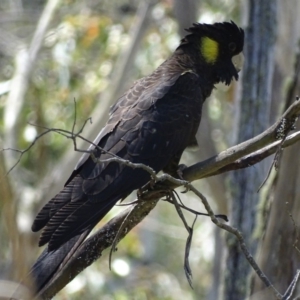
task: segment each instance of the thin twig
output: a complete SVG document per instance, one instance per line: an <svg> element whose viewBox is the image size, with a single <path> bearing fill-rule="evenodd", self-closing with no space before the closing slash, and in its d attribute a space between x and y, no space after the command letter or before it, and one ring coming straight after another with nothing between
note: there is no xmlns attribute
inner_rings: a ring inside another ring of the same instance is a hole
<svg viewBox="0 0 300 300"><path fill-rule="evenodd" d="M191 288L193 288L192 283L192 271L190 267L189 260L189 254L192 240L193 232L193 227L192 228L188 225L186 220L185 218L174 194L171 190L169 196L172 200L177 212L185 227L188 232L188 237L186 241L185 253L184 258L184 268L186 277ZM194 226L195 221L194 219L193 225Z"/></svg>
<svg viewBox="0 0 300 300"><path fill-rule="evenodd" d="M51 132L56 132L54 133L60 134L69 139L72 139L75 146L77 152L90 153L90 151L86 150L77 149L76 146L76 137L78 137L84 140L89 143L92 143L80 135L88 121L92 122L90 117L83 123L83 125L80 129L76 134L67 130L56 128L50 128L43 126L38 125L29 123L28 124L33 126L45 129L45 131L40 134L32 141L28 147L22 150L17 149L13 148L4 148L0 150L1 151L11 151L15 152L20 153L20 155L16 162L9 168L6 174L7 175L18 165L21 160L23 155L29 151L36 143L39 139L48 134Z"/></svg>
<svg viewBox="0 0 300 300"><path fill-rule="evenodd" d="M281 140L278 146L272 163L269 169L268 173L266 177L261 184L258 189L257 192L261 191L260 190L264 185L268 179L271 173L273 166L274 166L276 171L278 170L280 158L282 154L283 150L283 147L282 147L285 142L290 131L295 129L295 123L297 120L297 118L291 121L287 122L285 118L283 118L280 126L277 131L277 138L280 138ZM297 102L299 98L297 96L296 100Z"/></svg>
<svg viewBox="0 0 300 300"><path fill-rule="evenodd" d="M298 226L295 221L293 217L291 212L288 207L289 203L290 202L286 202L287 208L288 213L291 220L293 224L295 230L296 236L295 240L293 244L293 246L298 253L299 254L300 254L300 250L297 245L299 241L299 233Z"/></svg>
<svg viewBox="0 0 300 300"><path fill-rule="evenodd" d="M178 204L180 207L181 208L192 213L193 214L199 216L208 216L209 218L209 214L205 213L199 212L188 207L181 203L182 204ZM215 214L216 217L222 219L227 222L228 222L228 218L227 215L221 214ZM173 202L171 200L167 199L162 199L162 200L170 203L173 204Z"/></svg>
<svg viewBox="0 0 300 300"><path fill-rule="evenodd" d="M134 208L134 206L131 207L131 208L124 219L121 225L118 229L117 233L114 238L112 243L109 255L109 269L111 270L112 253L116 251L117 249L116 247L120 239L122 233L125 227L127 221Z"/></svg>
<svg viewBox="0 0 300 300"><path fill-rule="evenodd" d="M292 295L294 292L297 284L299 280L300 270L298 269L294 278L293 279L293 280L288 288L282 298L282 300L290 300L292 296Z"/></svg>
<svg viewBox="0 0 300 300"><path fill-rule="evenodd" d="M211 218L212 222L216 224L219 227L235 235L239 242L241 249L249 263L253 269L268 288L270 288L273 292L277 300L278 299L282 299L282 296L259 267L253 257L250 253L247 247L244 239L240 231L237 229L219 221L214 214L205 196L196 189L194 187L192 184L188 184L189 189L198 196L201 200L204 206Z"/></svg>
<svg viewBox="0 0 300 300"><path fill-rule="evenodd" d="M74 97L74 119L72 127L72 135L74 135L75 128L76 124L77 116L77 109L76 100Z"/></svg>

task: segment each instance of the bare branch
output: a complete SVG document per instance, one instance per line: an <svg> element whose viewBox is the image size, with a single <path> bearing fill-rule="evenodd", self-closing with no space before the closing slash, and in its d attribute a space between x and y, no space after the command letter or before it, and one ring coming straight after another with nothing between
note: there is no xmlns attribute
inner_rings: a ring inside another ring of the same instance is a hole
<svg viewBox="0 0 300 300"><path fill-rule="evenodd" d="M252 153L252 157L259 157L270 155L276 148L281 141L275 141L278 137L278 132L286 134L291 129L294 122L300 111L300 102L296 101L280 119L280 120L260 135L250 140L233 147L203 162L194 165L184 170L184 180L175 178L167 174L157 175L153 169L142 164L135 164L129 161L122 159L111 153L112 157L105 160L100 160L95 157L93 151L76 149L76 139L79 138L93 145L96 149L103 150L86 139L80 133L88 120L84 124L78 133L74 133L74 125L72 132L66 130L53 128L51 129L47 128L28 148L22 151L14 150L20 152L21 156L31 148L38 138L50 132L55 132L61 134L66 137L72 139L76 151L78 151L90 154L96 162L109 162L114 161L133 168L142 168L151 174L153 181L140 191L140 199L127 209L109 222L95 234L84 242L66 265L42 292L41 296L48 298L52 296L56 293L76 276L80 272L101 256L102 251L112 245L116 245L116 241L120 240L154 208L159 199L169 195L170 188L183 186L188 190L193 191L202 201L209 215L214 223L218 226L228 231L236 236L240 244L241 248L250 264L267 287L271 289L278 299L282 299L282 297L259 268L247 248L240 232L236 229L219 221L211 209L205 197L198 191L197 191L187 179L191 178L191 181L213 175L224 170L228 166L245 167L241 162L243 158L246 162L251 156L245 157L244 156ZM299 139L299 131L288 137L282 146L288 146ZM191 241L191 229L185 222L185 226L189 228L189 237L186 246L186 252L185 259L187 256ZM186 258L185 261L185 266L189 279L191 274ZM282 119L287 120L288 126L282 126ZM176 206L180 209L180 205Z"/></svg>
<svg viewBox="0 0 300 300"><path fill-rule="evenodd" d="M54 296L59 291L79 273L94 262L94 261L100 257L103 251L111 246L115 238L118 231L122 224L124 229L120 231L119 238L121 239L125 237L130 231L134 227L143 220L146 215L156 206L159 198L166 194L162 192L156 194L156 196L146 200L142 199L135 204L133 208L129 207L107 223L93 235L85 241L75 253L74 255L67 264L57 275L51 283L51 284L46 287L39 296L43 299L48 299ZM132 210L129 216L127 214Z"/></svg>
<svg viewBox="0 0 300 300"><path fill-rule="evenodd" d="M201 200L211 218L212 222L222 229L223 229L234 235L235 235L239 242L242 251L243 251L245 258L246 258L253 269L262 281L263 281L267 288L270 288L273 292L277 300L278 299L282 299L282 296L276 289L272 284L265 274L260 269L253 257L250 253L245 243L245 241L240 231L237 229L219 221L214 214L207 200L203 194L201 193L190 184L189 185L190 190L194 192Z"/></svg>
<svg viewBox="0 0 300 300"><path fill-rule="evenodd" d="M298 117L300 113L300 101L295 101L287 110L278 121L262 133L253 138L242 143L232 147L222 152L221 153L206 160L198 163L188 168L183 171L183 176L186 180L191 181L207 177L214 173L218 170L227 165L266 146L282 137L279 133L285 132L289 132L293 128L295 121ZM282 126L284 118L286 120L284 129Z"/></svg>
<svg viewBox="0 0 300 300"><path fill-rule="evenodd" d="M82 139L87 141L87 142L92 144L91 142L80 136L80 134L83 130L88 121L91 121L91 118L88 118L84 123L80 129L76 134L67 130L65 130L57 128L50 128L33 124L29 123L27 123L35 127L39 127L45 129L45 131L40 134L32 141L28 147L22 150L17 149L13 148L6 148L0 149L0 151L10 151L20 153L20 155L15 163L11 166L9 166L9 168L6 174L8 175L19 163L21 161L22 157L25 153L29 152L31 148L35 145L38 140L51 132L54 132L60 134L69 139L72 139L74 144L74 150L78 152L89 153L91 152L87 150L81 150L76 147L76 137L80 137Z"/></svg>
<svg viewBox="0 0 300 300"><path fill-rule="evenodd" d="M51 283L45 288L40 296L44 299L50 298L54 295L80 272L101 256L102 251L112 245L116 239L121 239L136 225L153 209L160 198L169 194L169 190L156 191L156 195L152 192L146 193L143 198L136 202L134 206L127 209L114 218L105 225L101 229L88 239L83 244L64 268ZM299 275L298 273L284 296L281 295L259 267L250 253L246 245L242 234L235 228L221 222L217 218L204 195L197 190L191 183L172 178L172 183L183 183L183 186L190 190L200 198L212 221L219 227L236 236L239 242L241 249L249 263L262 281L273 293L276 299L287 300L293 291L297 282ZM187 254L191 243L191 232L190 232L186 246L185 262L188 256ZM187 271L191 276L191 271L188 267ZM185 263L185 267L189 265Z"/></svg>
<svg viewBox="0 0 300 300"><path fill-rule="evenodd" d="M282 141L277 141L267 146L241 158L221 168L215 172L210 174L205 177L213 176L224 173L225 172L246 168L256 164L266 158L273 154L277 151L279 143L280 145ZM281 147L285 148L294 144L300 140L300 131L298 131L294 133L289 135L284 142Z"/></svg>
<svg viewBox="0 0 300 300"><path fill-rule="evenodd" d="M190 212L195 215L200 216L200 215L203 216L208 216L210 215L206 213L202 213L194 210L188 207L183 204L179 204L179 207L185 210ZM228 217L226 215L222 214L216 214L215 216L218 218L222 219L227 222L228 222ZM168 199L160 199L162 200L170 203L173 204L173 202L167 198ZM127 203L123 205L128 205ZM132 203L133 202L129 203L132 204Z"/></svg>

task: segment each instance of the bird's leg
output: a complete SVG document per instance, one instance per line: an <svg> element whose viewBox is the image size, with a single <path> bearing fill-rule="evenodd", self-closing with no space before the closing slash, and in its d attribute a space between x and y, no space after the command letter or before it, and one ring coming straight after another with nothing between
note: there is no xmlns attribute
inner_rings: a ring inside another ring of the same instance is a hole
<svg viewBox="0 0 300 300"><path fill-rule="evenodd" d="M183 175L183 171L188 167L184 164L180 164L179 166L178 164L177 173L178 177L182 180L184 180Z"/></svg>
<svg viewBox="0 0 300 300"><path fill-rule="evenodd" d="M184 170L188 167L184 164L180 164L179 166L179 162L183 151L182 151L172 158L168 164L163 170L166 174L167 173L175 178L180 178L178 179L184 180L183 175ZM181 192L184 193L188 192L188 188L186 187L184 191Z"/></svg>
<svg viewBox="0 0 300 300"><path fill-rule="evenodd" d="M193 136L190 140L187 146L187 150L188 149L192 151L195 151L199 149L199 147L198 142L195 136ZM177 166L177 168L176 172L179 178L179 179L184 180L183 175L183 171L188 167L184 164L181 164ZM181 158L181 155L180 156ZM179 161L178 162L179 164Z"/></svg>
<svg viewBox="0 0 300 300"><path fill-rule="evenodd" d="M190 140L187 146L187 149L191 151L195 151L199 150L199 147L198 142L195 136L193 136Z"/></svg>
<svg viewBox="0 0 300 300"><path fill-rule="evenodd" d="M177 153L169 162L165 168L164 167L163 172L167 173L172 176L183 180L183 172L187 167L186 165L182 164L179 165L179 162L183 151Z"/></svg>

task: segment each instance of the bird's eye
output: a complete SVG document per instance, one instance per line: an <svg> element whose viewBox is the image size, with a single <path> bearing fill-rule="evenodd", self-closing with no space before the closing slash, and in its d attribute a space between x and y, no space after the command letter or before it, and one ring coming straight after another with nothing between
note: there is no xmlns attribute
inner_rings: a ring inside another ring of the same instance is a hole
<svg viewBox="0 0 300 300"><path fill-rule="evenodd" d="M236 50L236 44L233 42L232 41L229 45L229 50L233 52Z"/></svg>

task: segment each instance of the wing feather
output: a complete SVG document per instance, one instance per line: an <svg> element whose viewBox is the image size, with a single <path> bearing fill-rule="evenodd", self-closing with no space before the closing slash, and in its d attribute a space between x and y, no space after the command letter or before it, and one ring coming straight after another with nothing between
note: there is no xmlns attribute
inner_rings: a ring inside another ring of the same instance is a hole
<svg viewBox="0 0 300 300"><path fill-rule="evenodd" d="M189 136L195 134L200 121L201 111L201 92L200 87L195 87L195 82L199 79L193 74L187 73L183 75L176 74L167 82L160 80L155 81L152 77L140 80L111 108L111 115L106 127L101 131L95 141L104 151L95 148L95 155L102 161L96 164L90 156L85 155L80 161L75 170L62 191L46 204L36 218L32 228L35 231L45 227L41 236L40 245L49 243L49 249L56 249L66 240L94 227L99 220L107 213L118 200L127 196L130 192L146 183L151 177L145 170L131 168L117 162L106 162L110 158L116 156L134 162L143 163L152 167L157 171L163 169L174 156L183 151L191 137ZM200 98L200 108L195 112L195 102L199 102Z"/></svg>

